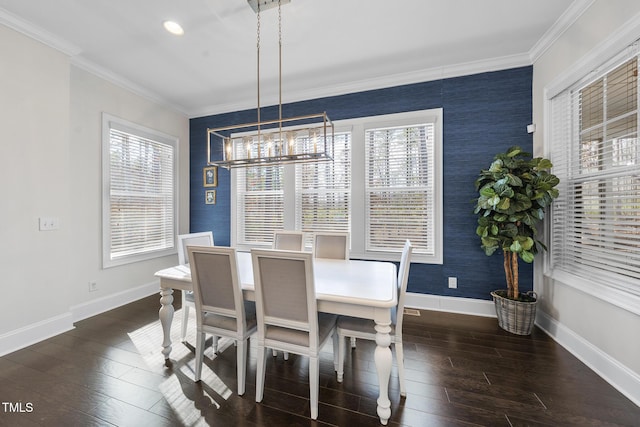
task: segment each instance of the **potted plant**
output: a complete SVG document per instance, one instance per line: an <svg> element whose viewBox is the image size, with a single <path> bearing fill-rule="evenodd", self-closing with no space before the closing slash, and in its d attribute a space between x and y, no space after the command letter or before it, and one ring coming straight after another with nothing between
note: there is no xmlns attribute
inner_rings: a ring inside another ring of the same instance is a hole
<svg viewBox="0 0 640 427"><path fill-rule="evenodd" d="M536 296L534 292L520 293L518 267L519 258L528 263L532 263L539 248L547 249L543 243L536 239L537 227L544 218L545 210L559 194L556 188L559 182L558 178L548 171L553 165L548 159L534 158L517 146L513 146L503 153L497 154L489 168L481 171L475 183L479 195L477 199L474 212L478 215L478 225L475 233L481 238L481 246L488 257L501 250L504 257L504 270L508 289L492 292L500 327L510 332L522 335L530 335L535 318Z"/></svg>

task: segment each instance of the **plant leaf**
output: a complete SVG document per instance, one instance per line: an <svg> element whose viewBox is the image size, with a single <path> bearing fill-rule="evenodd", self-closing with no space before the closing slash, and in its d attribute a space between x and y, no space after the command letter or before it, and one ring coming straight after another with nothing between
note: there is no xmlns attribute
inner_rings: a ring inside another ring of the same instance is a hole
<svg viewBox="0 0 640 427"><path fill-rule="evenodd" d="M532 253L528 251L523 251L519 253L519 255L522 260L528 263L532 263L535 258L535 255Z"/></svg>

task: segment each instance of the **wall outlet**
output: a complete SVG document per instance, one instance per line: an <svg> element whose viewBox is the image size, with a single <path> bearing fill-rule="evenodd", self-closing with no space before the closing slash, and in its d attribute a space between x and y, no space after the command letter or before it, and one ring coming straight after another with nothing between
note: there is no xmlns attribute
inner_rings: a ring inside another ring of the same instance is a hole
<svg viewBox="0 0 640 427"><path fill-rule="evenodd" d="M39 220L39 230L42 231L48 231L55 230L59 229L59 218L53 217L40 217Z"/></svg>
<svg viewBox="0 0 640 427"><path fill-rule="evenodd" d="M448 280L448 287L454 289L458 288L457 287L457 277L449 277Z"/></svg>
<svg viewBox="0 0 640 427"><path fill-rule="evenodd" d="M94 292L98 290L97 282L93 281L90 281L88 284L89 293L90 292Z"/></svg>

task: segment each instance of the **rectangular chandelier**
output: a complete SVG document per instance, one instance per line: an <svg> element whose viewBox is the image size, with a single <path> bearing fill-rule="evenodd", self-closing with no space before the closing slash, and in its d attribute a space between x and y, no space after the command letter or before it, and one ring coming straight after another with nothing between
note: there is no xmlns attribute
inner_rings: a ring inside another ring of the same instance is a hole
<svg viewBox="0 0 640 427"><path fill-rule="evenodd" d="M238 167L261 166L274 165L284 163L296 163L314 161L333 160L334 126L325 112L317 114L208 129L208 145L207 149L208 165L217 166L227 169Z"/></svg>

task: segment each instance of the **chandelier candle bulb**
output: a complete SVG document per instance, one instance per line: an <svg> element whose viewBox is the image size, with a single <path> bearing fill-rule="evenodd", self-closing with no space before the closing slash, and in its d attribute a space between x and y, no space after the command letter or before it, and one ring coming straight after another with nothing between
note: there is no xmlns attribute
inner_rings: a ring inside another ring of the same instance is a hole
<svg viewBox="0 0 640 427"><path fill-rule="evenodd" d="M226 138L224 141L225 152L224 153L225 155L223 160L228 161L232 160L232 143L230 138Z"/></svg>

